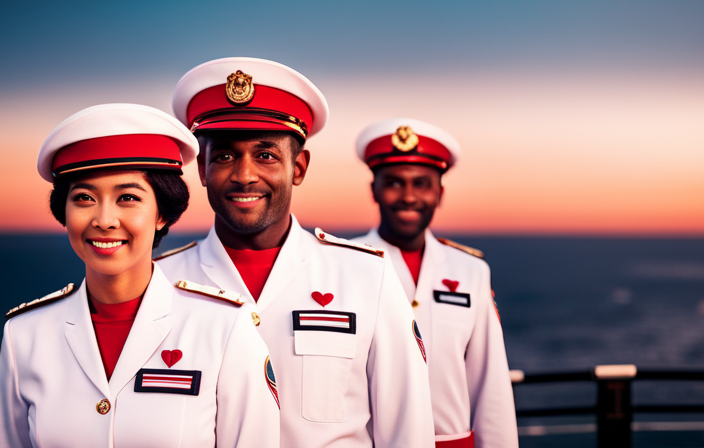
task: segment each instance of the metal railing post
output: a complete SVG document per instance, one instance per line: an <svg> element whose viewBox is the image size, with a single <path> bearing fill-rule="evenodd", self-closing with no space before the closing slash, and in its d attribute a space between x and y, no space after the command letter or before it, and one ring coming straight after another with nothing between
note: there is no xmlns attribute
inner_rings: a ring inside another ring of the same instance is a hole
<svg viewBox="0 0 704 448"><path fill-rule="evenodd" d="M633 418L631 399L631 383L637 372L636 365L610 365L608 366L597 366L594 371L594 375L598 383L597 410L598 448L628 448L632 447L631 425Z"/></svg>

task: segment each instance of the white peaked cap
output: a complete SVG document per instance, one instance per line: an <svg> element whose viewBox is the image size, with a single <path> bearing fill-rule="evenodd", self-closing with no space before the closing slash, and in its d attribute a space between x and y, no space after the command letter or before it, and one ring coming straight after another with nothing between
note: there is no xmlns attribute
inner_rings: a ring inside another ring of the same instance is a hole
<svg viewBox="0 0 704 448"><path fill-rule="evenodd" d="M394 118L371 124L361 131L356 142L356 149L358 157L372 168L386 164L409 163L426 164L434 166L444 171L448 169L459 159L461 152L460 144L452 135L435 125L415 119L407 118ZM402 137L414 134L418 139L408 138L409 145L405 146L399 143L398 136L399 129L403 127L409 132ZM396 137L395 144L392 137Z"/></svg>
<svg viewBox="0 0 704 448"><path fill-rule="evenodd" d="M265 110L289 114L304 122L307 128L304 137L311 136L322 130L328 119L329 109L325 97L313 83L300 73L280 63L262 59L245 57L231 57L206 62L192 69L181 78L174 91L172 103L175 116L189 128L205 113L215 111L224 112L225 108L239 113L251 110ZM241 104L228 103L225 87L217 90L218 96L210 95L206 101L201 97L204 91L213 87L227 85L228 77L239 71L249 77L254 86L253 98ZM262 123L257 119L248 120L239 118L228 121L220 118L217 125L212 123L205 125L212 129L248 129L247 124ZM259 85L268 89L258 89ZM302 111L303 107L309 110Z"/></svg>
<svg viewBox="0 0 704 448"><path fill-rule="evenodd" d="M44 142L39 151L37 162L37 168L42 178L52 183L54 176L70 172L121 166L132 167L136 169L170 169L180 171L181 166L193 160L198 154L198 142L191 132L176 119L160 110L143 105L118 103L93 106L79 111L62 122L54 129Z"/></svg>

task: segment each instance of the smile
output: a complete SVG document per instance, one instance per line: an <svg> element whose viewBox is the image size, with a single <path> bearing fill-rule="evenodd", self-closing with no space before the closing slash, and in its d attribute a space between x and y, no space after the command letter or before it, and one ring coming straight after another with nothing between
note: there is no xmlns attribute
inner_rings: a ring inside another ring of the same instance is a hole
<svg viewBox="0 0 704 448"><path fill-rule="evenodd" d="M256 196L258 197L235 197L229 198L233 201L238 202L252 202L262 198L261 196Z"/></svg>
<svg viewBox="0 0 704 448"><path fill-rule="evenodd" d="M108 249L118 247L127 242L123 241L105 242L101 242L90 240L88 241L94 246L101 249Z"/></svg>

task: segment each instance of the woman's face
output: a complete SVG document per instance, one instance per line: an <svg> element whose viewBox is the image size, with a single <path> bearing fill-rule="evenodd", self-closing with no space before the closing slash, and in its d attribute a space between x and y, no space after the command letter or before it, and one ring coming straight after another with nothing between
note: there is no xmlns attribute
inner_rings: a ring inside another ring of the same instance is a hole
<svg viewBox="0 0 704 448"><path fill-rule="evenodd" d="M143 268L151 265L151 253L155 231L161 229L165 224L160 218L154 192L147 180L145 173L138 171L102 171L88 174L72 183L69 190L66 206L66 227L71 244L75 252L86 263L86 269L104 275L116 275Z"/></svg>

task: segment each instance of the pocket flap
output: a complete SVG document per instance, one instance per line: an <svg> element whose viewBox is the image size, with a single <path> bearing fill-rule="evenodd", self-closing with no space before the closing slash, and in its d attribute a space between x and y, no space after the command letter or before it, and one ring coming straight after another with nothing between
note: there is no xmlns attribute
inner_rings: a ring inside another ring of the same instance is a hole
<svg viewBox="0 0 704 448"><path fill-rule="evenodd" d="M353 359L356 348L356 334L321 331L294 331L295 347L295 355L312 355L338 357Z"/></svg>

